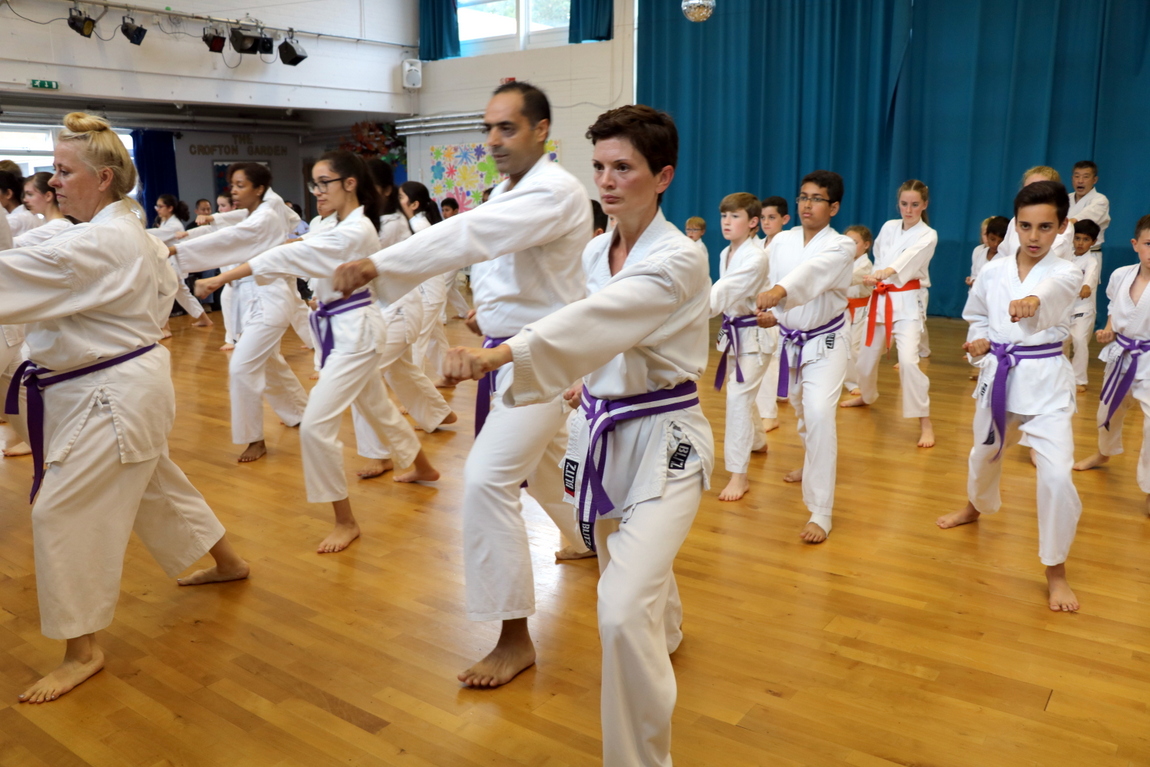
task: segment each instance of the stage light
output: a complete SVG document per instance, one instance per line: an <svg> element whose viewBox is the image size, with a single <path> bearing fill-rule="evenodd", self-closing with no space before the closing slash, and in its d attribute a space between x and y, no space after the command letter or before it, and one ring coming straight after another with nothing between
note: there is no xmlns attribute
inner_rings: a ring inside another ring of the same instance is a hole
<svg viewBox="0 0 1150 767"><path fill-rule="evenodd" d="M226 39L222 34L219 29L212 27L206 27L204 31L202 38L204 42L212 53L221 53L226 43Z"/></svg>
<svg viewBox="0 0 1150 767"><path fill-rule="evenodd" d="M141 26L135 24L134 19L126 15L123 19L120 29L123 35L131 44L139 46L147 33L147 29Z"/></svg>
<svg viewBox="0 0 1150 767"><path fill-rule="evenodd" d="M291 66L295 66L307 58L307 53L297 40L294 39L294 29L289 29L287 37L279 46L279 55L282 63Z"/></svg>
<svg viewBox="0 0 1150 767"><path fill-rule="evenodd" d="M247 27L234 27L230 30L229 37L233 49L242 54L269 54L274 52L274 41L260 30Z"/></svg>
<svg viewBox="0 0 1150 767"><path fill-rule="evenodd" d="M79 34L87 38L92 37L96 23L92 18L78 8L72 8L69 13L68 26Z"/></svg>

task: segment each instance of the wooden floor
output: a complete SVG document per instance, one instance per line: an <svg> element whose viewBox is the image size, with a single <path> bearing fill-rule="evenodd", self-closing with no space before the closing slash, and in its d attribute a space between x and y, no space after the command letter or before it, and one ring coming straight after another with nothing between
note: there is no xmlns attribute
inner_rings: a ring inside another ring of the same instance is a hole
<svg viewBox="0 0 1150 767"><path fill-rule="evenodd" d="M876 406L839 412L840 454L834 534L824 546L802 545L797 535L806 518L799 488L780 479L802 460L792 412L784 406L768 455L752 458L752 491L741 503L719 503L723 401L708 387L702 401L714 424L720 468L675 566L685 607L685 640L673 659L680 687L672 740L676 766L763 766L1127 767L1150 764L1150 530L1134 476L1142 416L1128 418L1127 451L1107 468L1074 476L1085 507L1068 569L1083 608L1076 616L1049 612L1037 553L1033 470L1018 447L1005 456L1004 511L975 525L944 532L933 526L936 515L963 505L972 405L968 368L958 354L964 323L931 319L934 355L927 363L939 446L917 450L915 422L899 418L897 373L884 361ZM445 478L432 488L353 480L351 496L365 535L344 554L318 556L313 549L331 526L330 507L305 503L298 435L267 413L268 458L239 466L230 439L222 329L193 329L180 317L171 343L179 407L170 453L210 502L253 568L250 580L216 587L177 588L134 539L128 552L117 619L100 637L109 659L107 670L53 704L17 705L16 694L57 663L63 645L40 636L28 512L29 459L5 459L0 469L0 765L399 765L556 767L599 764L599 650L595 619L596 562L554 563L557 534L540 510L529 513L539 609L531 624L539 646L539 664L496 692L461 689L454 675L492 646L498 627L464 619L461 537L461 469L470 444L474 383L449 394L461 417L457 429L427 436L423 442ZM1079 457L1095 448L1093 419L1101 372L1096 361L1076 424ZM311 357L289 332L283 352L307 386ZM456 321L448 331L455 342L475 344ZM359 461L345 449L349 475ZM350 418L342 436L352 446Z"/></svg>

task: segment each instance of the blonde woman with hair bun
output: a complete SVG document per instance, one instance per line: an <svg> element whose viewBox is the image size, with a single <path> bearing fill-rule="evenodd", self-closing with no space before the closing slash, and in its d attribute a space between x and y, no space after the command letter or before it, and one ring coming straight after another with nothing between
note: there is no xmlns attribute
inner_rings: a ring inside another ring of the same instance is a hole
<svg viewBox="0 0 1150 767"><path fill-rule="evenodd" d="M190 585L246 578L249 565L234 552L215 514L168 455L167 439L176 413L168 350L157 344L177 287L162 244L146 234L138 206L128 196L136 184L137 173L123 144L104 119L81 113L67 114L54 153L55 173L50 181L62 212L83 223L37 245L8 250L0 260L0 283L6 287L0 314L1 324L25 324L29 359L16 373L14 386L28 395L20 411L25 416L34 459L32 526L42 631L49 638L67 640L63 662L19 696L22 702L43 703L60 697L101 670L105 661L94 635L113 621L126 545L133 529L167 574L173 577L210 552L216 563L177 582Z"/></svg>

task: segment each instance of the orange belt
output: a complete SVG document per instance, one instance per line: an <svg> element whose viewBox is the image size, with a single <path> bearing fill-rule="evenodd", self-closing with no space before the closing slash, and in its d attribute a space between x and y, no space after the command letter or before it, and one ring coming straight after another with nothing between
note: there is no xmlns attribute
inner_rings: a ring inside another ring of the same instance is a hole
<svg viewBox="0 0 1150 767"><path fill-rule="evenodd" d="M920 289L920 280L916 279L908 282L901 287L897 287L892 284L879 281L875 287L870 300L871 304L867 325L866 346L872 346L877 316L876 311L880 295L885 297L885 348L889 350L891 342L893 319L893 305L890 293Z"/></svg>
<svg viewBox="0 0 1150 767"><path fill-rule="evenodd" d="M848 309L850 314L851 322L854 322L856 309L867 306L871 299L868 297L860 297L862 298L848 299Z"/></svg>

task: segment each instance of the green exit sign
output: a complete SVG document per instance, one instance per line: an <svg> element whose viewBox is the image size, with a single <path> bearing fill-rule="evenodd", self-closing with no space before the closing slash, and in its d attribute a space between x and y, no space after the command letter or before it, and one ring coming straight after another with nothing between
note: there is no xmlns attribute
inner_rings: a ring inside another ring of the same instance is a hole
<svg viewBox="0 0 1150 767"><path fill-rule="evenodd" d="M33 79L29 81L30 88L35 89L59 90L59 82L51 80Z"/></svg>

